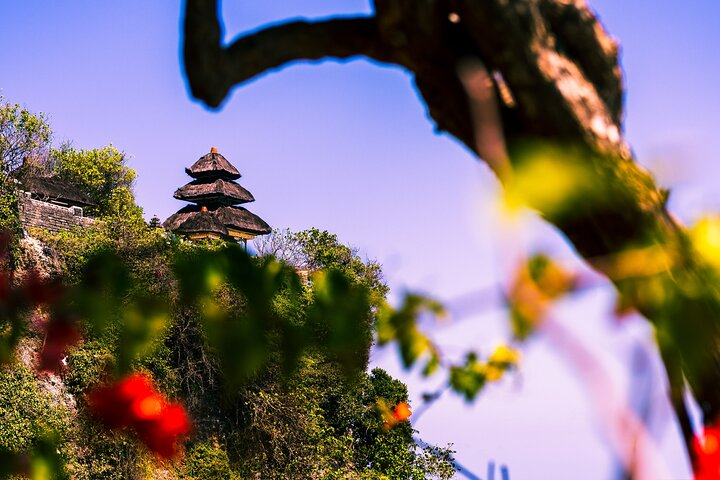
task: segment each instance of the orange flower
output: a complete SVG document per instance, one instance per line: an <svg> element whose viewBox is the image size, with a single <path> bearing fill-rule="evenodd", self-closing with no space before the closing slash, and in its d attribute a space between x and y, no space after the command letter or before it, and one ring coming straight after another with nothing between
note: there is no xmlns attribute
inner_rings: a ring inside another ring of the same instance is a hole
<svg viewBox="0 0 720 480"><path fill-rule="evenodd" d="M170 458L176 454L178 439L190 433L190 423L186 413L181 405L167 402L154 388L149 378L141 374L134 374L113 385L97 388L88 395L88 403L93 414L110 429L131 428L136 431L139 437L151 451L164 458Z"/></svg>
<svg viewBox="0 0 720 480"><path fill-rule="evenodd" d="M393 413L394 417L399 421L404 421L408 420L412 413L409 406L406 402L399 402L396 406Z"/></svg>

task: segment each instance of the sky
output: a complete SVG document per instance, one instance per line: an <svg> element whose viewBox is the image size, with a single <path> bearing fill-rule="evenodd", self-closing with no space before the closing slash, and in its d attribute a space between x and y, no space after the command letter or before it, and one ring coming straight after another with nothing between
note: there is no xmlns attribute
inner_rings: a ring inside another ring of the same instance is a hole
<svg viewBox="0 0 720 480"><path fill-rule="evenodd" d="M210 111L189 97L180 62L180 0L129 0L118 2L84 0L0 2L0 96L49 116L57 144L68 140L81 149L112 144L127 153L138 176L135 193L148 218L155 214L163 220L183 206L171 194L189 180L183 170L215 146L244 174L240 181L257 199L249 208L277 228L325 228L382 264L394 300L405 291L421 291L446 302L452 317L444 324L424 323L449 358L460 359L469 348L486 352L508 336L506 313L499 303L481 292L498 287L521 255L541 247L582 269L571 249L555 231L529 214L510 222L499 217L495 208L498 186L490 172L450 136L436 134L406 71L361 61L293 65L234 90L220 111ZM715 0L632 2L622 0L590 0L612 35L620 40L626 81L626 134L640 162L652 170L661 184L672 187L671 209L688 224L704 213L720 210L718 174L720 95L715 85L720 75L718 18L720 3ZM549 339L539 338L526 344L520 373L485 390L472 405L449 393L413 421L425 441L442 445L453 441L459 462L483 479L489 460L509 467L511 480L528 478L591 479L612 479L614 459L595 401L580 373ZM610 319L611 290L600 288L561 304L554 315L601 361L621 393L631 384L630 363L638 351L646 353L652 391L662 399L662 370L654 352L651 329L639 318L618 325ZM224 1L222 10L227 39L283 19L371 12L369 2L357 0ZM657 402L656 436L672 478L688 478L687 463L679 449L677 430L662 400ZM401 369L394 349L374 349L371 362L407 382L416 407L423 392L443 385L442 375L426 380Z"/></svg>

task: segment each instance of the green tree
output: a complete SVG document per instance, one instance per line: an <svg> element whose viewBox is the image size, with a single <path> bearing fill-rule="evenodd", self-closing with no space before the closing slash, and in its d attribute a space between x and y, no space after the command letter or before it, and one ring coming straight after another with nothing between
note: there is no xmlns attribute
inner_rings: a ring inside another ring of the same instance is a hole
<svg viewBox="0 0 720 480"><path fill-rule="evenodd" d="M50 144L51 136L51 130L43 113L35 114L17 104L8 103L0 95L0 231L10 232L14 234L19 233L21 227L20 222L17 197L13 180L9 175L24 164L28 165L38 163L40 159L45 157ZM9 261L14 262L17 251L17 241L14 237L11 246L11 253Z"/></svg>
<svg viewBox="0 0 720 480"><path fill-rule="evenodd" d="M377 321L378 310L384 305L389 288L384 281L381 266L377 261L360 258L357 248L341 243L336 235L316 228L312 228L298 232L288 230L274 230L270 235L256 239L255 246L261 255L271 255L296 269L312 283L313 275L319 272L337 272L353 285L367 290L369 307L364 318L364 322L358 326L358 342L363 341L363 347L359 349L361 364L366 367L372 338L373 328ZM314 278L322 281L317 285L311 285L311 289L323 288L328 285L325 276L321 275ZM317 333L323 336L323 331Z"/></svg>
<svg viewBox="0 0 720 480"><path fill-rule="evenodd" d="M87 150L81 149L76 149L69 145L64 145L57 149L50 150L49 163L52 173L59 178L67 181L89 195L95 206L88 209L89 214L101 217L126 218L136 218L141 216L142 210L136 205L132 189L137 173L127 165L127 155L111 145L106 147Z"/></svg>

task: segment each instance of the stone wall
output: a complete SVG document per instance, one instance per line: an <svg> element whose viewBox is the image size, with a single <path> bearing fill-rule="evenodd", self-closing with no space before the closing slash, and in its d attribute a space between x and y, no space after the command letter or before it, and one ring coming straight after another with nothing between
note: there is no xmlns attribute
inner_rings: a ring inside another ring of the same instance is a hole
<svg viewBox="0 0 720 480"><path fill-rule="evenodd" d="M42 228L54 232L79 226L86 227L95 223L92 218L82 216L82 209L75 207L66 207L45 202L33 199L23 194L19 199L19 206L21 222L24 229L33 228L31 227Z"/></svg>

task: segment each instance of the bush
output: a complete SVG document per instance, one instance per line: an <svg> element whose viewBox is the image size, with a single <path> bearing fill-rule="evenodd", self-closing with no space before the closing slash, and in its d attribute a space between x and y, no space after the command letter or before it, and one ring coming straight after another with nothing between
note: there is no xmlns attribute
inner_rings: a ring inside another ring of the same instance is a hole
<svg viewBox="0 0 720 480"><path fill-rule="evenodd" d="M208 442L202 442L194 445L189 451L185 460L184 470L181 474L181 478L188 480L233 480L241 478L232 469L227 454L219 445Z"/></svg>
<svg viewBox="0 0 720 480"><path fill-rule="evenodd" d="M67 431L69 414L64 406L55 404L47 393L40 391L31 370L19 363L12 365L7 365L0 369L0 450L4 450L17 453L29 450L40 441L50 436L61 435Z"/></svg>

